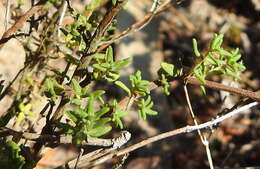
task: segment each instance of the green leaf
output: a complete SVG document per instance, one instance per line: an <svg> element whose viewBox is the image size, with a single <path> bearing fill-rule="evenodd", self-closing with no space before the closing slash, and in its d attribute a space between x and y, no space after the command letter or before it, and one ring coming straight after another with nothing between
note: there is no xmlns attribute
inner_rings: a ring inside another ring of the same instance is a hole
<svg viewBox="0 0 260 169"><path fill-rule="evenodd" d="M74 91L76 95L76 96L80 97L82 94L82 89L79 83L77 83L79 82L74 79L72 79L71 84Z"/></svg>
<svg viewBox="0 0 260 169"><path fill-rule="evenodd" d="M146 80L142 80L141 72L138 70L134 75L130 75L129 78L131 82L132 90L131 88L132 93L138 94L142 96L144 96L150 93L149 86L150 82Z"/></svg>
<svg viewBox="0 0 260 169"><path fill-rule="evenodd" d="M94 115L94 96L91 94L88 99L87 107L87 111L89 115L93 117Z"/></svg>
<svg viewBox="0 0 260 169"><path fill-rule="evenodd" d="M94 55L94 59L101 60L105 59L106 55L102 53L95 53Z"/></svg>
<svg viewBox="0 0 260 169"><path fill-rule="evenodd" d="M98 70L103 72L107 71L107 68L105 68L99 64L95 64L91 65L94 66L92 67Z"/></svg>
<svg viewBox="0 0 260 169"><path fill-rule="evenodd" d="M195 38L192 39L193 47L193 51L196 57L200 57L201 55L198 49L198 47L197 42Z"/></svg>
<svg viewBox="0 0 260 169"><path fill-rule="evenodd" d="M78 118L76 115L77 114L73 111L65 111L65 113L68 117L69 119L75 123L77 122Z"/></svg>
<svg viewBox="0 0 260 169"><path fill-rule="evenodd" d="M56 96L61 94L64 90L63 86L59 84L58 83L54 78L47 78L46 80L45 78L44 85L44 92L47 97L51 98L55 98Z"/></svg>
<svg viewBox="0 0 260 169"><path fill-rule="evenodd" d="M224 35L222 34L217 35L219 34L215 34L210 46L211 49L219 49L222 44Z"/></svg>
<svg viewBox="0 0 260 169"><path fill-rule="evenodd" d="M106 125L111 121L111 118L107 117L103 118L102 118L94 122L96 123L93 125L93 129L94 128Z"/></svg>
<svg viewBox="0 0 260 169"><path fill-rule="evenodd" d="M142 118L144 120L146 120L148 114L149 115L155 115L159 114L155 111L151 109L153 105L153 103L150 96L148 96L146 100L143 98L137 102L138 107L139 111L138 109L139 117Z"/></svg>
<svg viewBox="0 0 260 169"><path fill-rule="evenodd" d="M70 100L71 104L72 104L80 106L82 103L81 104L81 99L77 98L73 98Z"/></svg>
<svg viewBox="0 0 260 169"><path fill-rule="evenodd" d="M105 92L104 90L97 90L92 93L91 92L91 96L92 94L95 99L102 96Z"/></svg>
<svg viewBox="0 0 260 169"><path fill-rule="evenodd" d="M117 80L118 78L119 80L120 75L117 73L112 72L108 72L106 77L104 78L108 80L108 82L113 82Z"/></svg>
<svg viewBox="0 0 260 169"><path fill-rule="evenodd" d="M162 68L168 75L173 76L174 76L173 72L174 70L174 66L175 65L164 62L162 62L161 65Z"/></svg>
<svg viewBox="0 0 260 169"><path fill-rule="evenodd" d="M125 84L120 81L116 81L115 84L126 92L128 95L129 97L131 95L131 91L130 90Z"/></svg>
<svg viewBox="0 0 260 169"><path fill-rule="evenodd" d="M114 65L112 67L112 71L117 71L121 69L126 66L127 66L131 63L132 59L133 58L127 58L125 59L124 59L114 62Z"/></svg>
<svg viewBox="0 0 260 169"><path fill-rule="evenodd" d="M102 136L106 134L113 129L112 128L112 127L108 125L104 125L106 126L102 126L94 128L88 131L87 134L92 137L98 137Z"/></svg>
<svg viewBox="0 0 260 169"><path fill-rule="evenodd" d="M118 0L112 0L112 4L115 5L116 5L117 1Z"/></svg>
<svg viewBox="0 0 260 169"><path fill-rule="evenodd" d="M97 111L95 114L96 119L98 119L102 117L102 116L108 112L109 112L110 108L108 107L102 107L101 110Z"/></svg>
<svg viewBox="0 0 260 169"><path fill-rule="evenodd" d="M106 61L109 63L113 63L114 58L113 57L113 50L111 46L109 46L106 51Z"/></svg>

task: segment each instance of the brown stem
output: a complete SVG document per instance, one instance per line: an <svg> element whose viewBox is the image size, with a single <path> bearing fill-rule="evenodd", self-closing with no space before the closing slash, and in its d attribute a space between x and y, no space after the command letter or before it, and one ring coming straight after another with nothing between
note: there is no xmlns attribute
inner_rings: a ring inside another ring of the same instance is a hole
<svg viewBox="0 0 260 169"><path fill-rule="evenodd" d="M156 11L152 12L150 12L144 16L141 20L138 21L122 32L116 36L116 37L109 41L107 41L100 47L94 52L100 52L102 51L109 46L117 41L118 41L126 37L132 33L139 31L147 25L152 20L154 16L162 12L166 9L170 7L171 3L171 1L170 0L166 0Z"/></svg>
<svg viewBox="0 0 260 169"><path fill-rule="evenodd" d="M204 85L205 87L214 89L219 90L225 91L234 94L239 95L245 97L250 98L257 101L260 101L260 92L254 92L252 91L239 88L236 88L225 85L215 82L206 80ZM187 77L187 83L194 85L201 85L201 82L195 78L193 77Z"/></svg>

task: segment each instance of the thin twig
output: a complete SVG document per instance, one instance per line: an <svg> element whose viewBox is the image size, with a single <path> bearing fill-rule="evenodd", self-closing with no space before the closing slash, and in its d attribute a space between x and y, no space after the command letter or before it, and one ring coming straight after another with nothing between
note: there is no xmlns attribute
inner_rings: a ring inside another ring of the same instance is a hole
<svg viewBox="0 0 260 169"><path fill-rule="evenodd" d="M148 24L149 24L151 20L152 20L154 16L160 13L169 7L171 3L171 0L167 0L159 6L158 7L158 2L159 1L155 0L151 9L149 13L147 14L140 20L135 23L119 34L116 37L109 41L104 42L102 46L99 48L98 48L96 52L99 52L103 50L109 46L113 43L122 39L128 36L132 33L139 31L143 28Z"/></svg>
<svg viewBox="0 0 260 169"><path fill-rule="evenodd" d="M205 147L208 160L210 167L210 169L214 169L213 161L212 158L209 146L209 143L207 138L203 133L202 134L200 130L197 130L200 137L202 143ZM185 96L189 109L190 114L194 122L195 126L198 126L198 122L197 121L194 113L192 107L190 100L190 99L187 88L187 84L184 85Z"/></svg>
<svg viewBox="0 0 260 169"><path fill-rule="evenodd" d="M10 9L11 5L10 0L6 0L6 4L5 19L4 25L5 29L6 32L7 29L9 24L10 14Z"/></svg>
<svg viewBox="0 0 260 169"><path fill-rule="evenodd" d="M203 144L205 147L208 160L210 168L210 169L214 169L213 161L212 158L210 149L209 144L209 143L208 139L204 136L203 135L204 139Z"/></svg>
<svg viewBox="0 0 260 169"><path fill-rule="evenodd" d="M198 123L196 119L195 115L193 111L189 97L189 96L186 84L185 83L184 88L185 96L188 106L190 114L194 122L195 126L198 126ZM202 142L202 144L204 140L202 134L200 130L198 130L198 133Z"/></svg>
<svg viewBox="0 0 260 169"><path fill-rule="evenodd" d="M74 168L74 169L78 169L77 168L78 163L84 152L84 150L81 146L79 154L76 160L76 162Z"/></svg>
<svg viewBox="0 0 260 169"><path fill-rule="evenodd" d="M90 162L99 158L119 148L125 144L130 140L131 136L129 132L122 132L120 136L114 139L115 145L114 143L113 147L106 149L99 149L89 153L83 156L78 164L78 168L81 168L82 164L83 166L87 163L91 163ZM70 167L74 165L76 161L76 159L71 161L68 164Z"/></svg>
<svg viewBox="0 0 260 169"><path fill-rule="evenodd" d="M260 101L260 92L255 92L239 88L232 87L215 82L206 80L204 85L203 83L203 87L204 86L208 88L219 90L225 91L230 93L238 95L249 98L254 99L252 100ZM187 77L186 82L193 85L202 85L200 81L193 77Z"/></svg>
<svg viewBox="0 0 260 169"><path fill-rule="evenodd" d="M249 109L258 105L260 103L256 102L252 102L232 111L222 116L210 121L200 124L197 127L196 125L192 126L188 126L177 129L167 132L149 138L130 146L118 151L115 151L109 154L104 156L96 161L91 162L93 163L85 163L85 165L81 167L84 167L88 166L88 167L102 163L106 161L115 157L118 157L131 152L135 150L143 147L154 142L160 141L160 140L175 136L181 134L188 133L207 128L211 128L212 126L216 125L225 120L229 118L245 111Z"/></svg>
<svg viewBox="0 0 260 169"><path fill-rule="evenodd" d="M59 19L58 26L58 36L57 34L58 38L59 38L61 34L61 30L59 29L61 29L63 20L68 6L68 4L66 0L64 0L61 12Z"/></svg>
<svg viewBox="0 0 260 169"><path fill-rule="evenodd" d="M64 135L58 136L54 135L42 134L44 135L34 133L26 132L21 132L5 127L1 127L0 130L0 137L5 137L10 135L23 138L27 140L36 141L38 140L48 142L56 142L62 144L69 144L73 143L73 139L72 136L68 135ZM130 140L131 136L131 134L127 131L121 131L120 136L115 138L109 139L95 138L89 137L85 140L83 140L81 144L84 145L98 146L107 147L117 148L122 146L124 144Z"/></svg>

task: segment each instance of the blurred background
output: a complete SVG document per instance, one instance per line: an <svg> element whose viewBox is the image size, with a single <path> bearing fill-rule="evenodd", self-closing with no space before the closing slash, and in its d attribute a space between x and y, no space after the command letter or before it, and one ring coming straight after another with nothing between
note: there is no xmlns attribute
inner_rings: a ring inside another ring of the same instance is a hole
<svg viewBox="0 0 260 169"><path fill-rule="evenodd" d="M127 79L128 75L139 69L143 72L143 79L153 80L157 78L157 73L161 60L190 67L192 63L192 38L196 38L201 51L205 50L214 33L225 33L224 46L239 47L241 51L243 60L247 69L241 76L241 80L237 82L217 76L212 76L210 80L216 81L224 84L254 91L259 90L260 68L260 0L187 0L173 1L171 6L157 16L143 29L113 44L117 58L133 57L133 64L123 72L123 80ZM224 122L210 134L210 147L215 168L240 168L254 166L260 166L260 109L252 109L250 113L230 119ZM128 169L196 169L209 168L205 149L196 133L191 133L160 141L135 151L130 154L122 168ZM127 144L132 144L148 137L193 123L189 115L182 84L176 83L171 90L171 95L167 97L158 88L152 92L155 108L160 114L155 117L150 117L148 121L140 120L134 108L125 121L127 130L132 133L132 141ZM193 108L199 123L208 121L224 108L230 108L242 98L227 93L208 89L206 96L202 94L199 87L189 85L188 87ZM25 54L22 46L17 39L12 39L0 52L0 69L1 79L12 80L17 72L22 68ZM121 32L144 17L150 11L152 0L130 0L117 19L117 31ZM72 6L81 11L90 0L72 0ZM4 6L0 2L0 36L4 31ZM4 113L10 102L7 97L0 104L0 114ZM94 168L111 168L119 159L115 159ZM121 92L113 90L111 86L107 86L112 95L118 96ZM27 7L25 1L22 10L26 11ZM13 1L13 6L18 2Z"/></svg>

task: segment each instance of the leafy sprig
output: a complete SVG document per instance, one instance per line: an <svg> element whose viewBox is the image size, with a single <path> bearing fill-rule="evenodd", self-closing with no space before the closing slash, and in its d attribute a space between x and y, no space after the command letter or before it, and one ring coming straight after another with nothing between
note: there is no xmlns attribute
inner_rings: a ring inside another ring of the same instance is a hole
<svg viewBox="0 0 260 169"><path fill-rule="evenodd" d="M110 47L106 50L106 54L100 53L95 54L93 59L93 63L92 68L93 66L93 72L92 74L94 79L99 80L104 79L108 81L109 82L113 82L119 79L120 75L120 70L131 63L131 58L124 59L116 61L114 60L113 51L112 47Z"/></svg>
<svg viewBox="0 0 260 169"><path fill-rule="evenodd" d="M134 95L147 96L145 95L150 94L149 85L150 82L146 80L143 80L142 78L141 71L138 70L134 75L130 75L129 80L130 78L131 84L131 93L136 94Z"/></svg>
<svg viewBox="0 0 260 169"><path fill-rule="evenodd" d="M241 59L241 55L238 48L234 49L223 48L222 46L224 35L222 34L215 34L205 55L201 54L200 53L198 49L196 40L194 38L193 41L193 49L195 56L201 59L201 60L193 69L190 75L196 77L202 84L201 88L202 86L203 91L205 91L203 84L205 83L205 79L211 74L216 73L230 77L236 80L239 80L241 72L245 70L245 67L240 59Z"/></svg>
<svg viewBox="0 0 260 169"><path fill-rule="evenodd" d="M210 43L209 47L204 54L199 51L196 39L192 40L194 56L195 56L195 64L186 76L193 76L198 79L201 83L201 89L205 94L205 89L203 85L205 84L205 80L209 75L217 73L218 74L227 76L239 81L241 72L245 70L245 66L241 60L241 55L238 48L234 49L226 48L222 47L223 40L224 36L223 34L215 34L213 38ZM168 95L170 94L169 90L170 84L168 83L175 78L183 76L182 68L178 69L174 65L169 63L164 62L161 63L161 67L158 72L159 77L159 81L163 88L164 93Z"/></svg>
<svg viewBox="0 0 260 169"><path fill-rule="evenodd" d="M148 96L147 99L141 98L143 99L138 100L137 105L138 105L138 109L139 117L143 119L144 120L148 119L147 118L147 115L154 116L158 114L159 113L153 110L152 109L153 105L153 101L152 101L150 96Z"/></svg>

